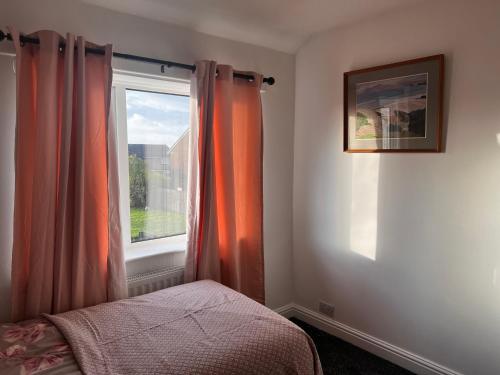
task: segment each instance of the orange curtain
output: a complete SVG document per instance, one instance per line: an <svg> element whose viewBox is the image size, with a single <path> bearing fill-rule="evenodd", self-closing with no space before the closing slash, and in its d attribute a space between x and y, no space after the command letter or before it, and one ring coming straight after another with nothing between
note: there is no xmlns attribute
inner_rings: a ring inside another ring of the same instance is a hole
<svg viewBox="0 0 500 375"><path fill-rule="evenodd" d="M114 121L108 121L112 75L111 64L111 46L105 46L105 55L85 54L85 47L89 45L80 37L76 40L70 33L65 40L54 32L42 31L32 35L40 39L40 45L27 44L21 47L17 32L11 29L16 49L17 106L15 182L14 238L12 268L12 317L14 321L34 317L42 313L55 313L126 297L126 284L118 208L118 188ZM64 52L60 51L59 44L64 41L66 45Z"/></svg>
<svg viewBox="0 0 500 375"><path fill-rule="evenodd" d="M264 303L263 221L263 142L262 113L260 91L262 77L255 73L247 73L256 77L252 82L233 78L233 70L230 66L204 61L197 63L195 76L192 82L192 116L191 139L192 158L190 168L188 215L188 246L185 275L186 281L213 279L241 292L260 303Z"/></svg>

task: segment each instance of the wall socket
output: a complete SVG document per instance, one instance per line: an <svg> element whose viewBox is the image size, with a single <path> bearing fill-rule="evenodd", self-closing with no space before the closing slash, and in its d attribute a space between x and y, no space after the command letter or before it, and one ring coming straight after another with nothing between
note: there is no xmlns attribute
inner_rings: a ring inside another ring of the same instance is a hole
<svg viewBox="0 0 500 375"><path fill-rule="evenodd" d="M332 318L334 317L335 307L332 305L322 301L320 301L319 304L319 312L323 314Z"/></svg>

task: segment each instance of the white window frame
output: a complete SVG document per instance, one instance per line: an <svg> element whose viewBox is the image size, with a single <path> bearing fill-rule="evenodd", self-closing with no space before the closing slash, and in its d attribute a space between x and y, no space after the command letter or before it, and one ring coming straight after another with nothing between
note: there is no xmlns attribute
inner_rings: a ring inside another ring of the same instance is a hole
<svg viewBox="0 0 500 375"><path fill-rule="evenodd" d="M190 96L190 84L189 80L176 79L153 75L125 71L115 69L113 75L113 85L115 96L117 131L119 174L120 184L120 203L122 227L122 236L125 249L125 259L130 260L164 253L186 251L186 234L138 242L131 242L130 208L128 154L127 120L126 101L126 89L147 91L152 92Z"/></svg>

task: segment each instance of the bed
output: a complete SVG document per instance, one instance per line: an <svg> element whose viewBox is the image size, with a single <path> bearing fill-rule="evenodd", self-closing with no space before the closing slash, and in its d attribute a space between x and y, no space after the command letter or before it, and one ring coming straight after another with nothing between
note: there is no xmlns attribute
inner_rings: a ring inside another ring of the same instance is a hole
<svg viewBox="0 0 500 375"><path fill-rule="evenodd" d="M322 374L321 366L313 342L299 327L272 311L239 293L212 281L205 280L182 285L137 297L55 315L46 315L39 319L13 324L3 324L0 329L0 374L17 374L27 375L34 374L220 374L298 374L311 375Z"/></svg>

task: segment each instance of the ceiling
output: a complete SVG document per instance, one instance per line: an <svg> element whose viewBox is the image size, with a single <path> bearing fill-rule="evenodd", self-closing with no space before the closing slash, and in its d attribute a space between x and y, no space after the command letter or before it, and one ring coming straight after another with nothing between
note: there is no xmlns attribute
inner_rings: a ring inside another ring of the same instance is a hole
<svg viewBox="0 0 500 375"><path fill-rule="evenodd" d="M412 5L423 0L81 0L87 3L150 19L178 25L211 35L262 46L290 53L295 52L306 39L318 32L377 16L392 10Z"/></svg>

